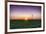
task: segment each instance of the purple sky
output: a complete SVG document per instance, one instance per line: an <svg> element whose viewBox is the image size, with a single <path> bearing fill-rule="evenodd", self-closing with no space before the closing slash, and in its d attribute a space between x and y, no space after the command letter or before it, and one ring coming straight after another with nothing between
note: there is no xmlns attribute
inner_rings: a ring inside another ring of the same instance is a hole
<svg viewBox="0 0 46 34"><path fill-rule="evenodd" d="M41 14L41 6L31 6L19 5L10 5L10 12L11 16L15 16L17 18L21 17L19 18L24 17L29 17L30 18L32 14L33 16L33 18L36 19L40 18Z"/></svg>

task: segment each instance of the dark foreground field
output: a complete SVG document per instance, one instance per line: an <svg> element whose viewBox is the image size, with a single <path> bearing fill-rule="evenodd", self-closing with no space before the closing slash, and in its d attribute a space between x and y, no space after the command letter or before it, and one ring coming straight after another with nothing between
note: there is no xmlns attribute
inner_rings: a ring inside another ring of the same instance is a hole
<svg viewBox="0 0 46 34"><path fill-rule="evenodd" d="M22 20L10 20L10 29L14 29L23 28L37 28L41 27L41 20L26 20L28 21Z"/></svg>

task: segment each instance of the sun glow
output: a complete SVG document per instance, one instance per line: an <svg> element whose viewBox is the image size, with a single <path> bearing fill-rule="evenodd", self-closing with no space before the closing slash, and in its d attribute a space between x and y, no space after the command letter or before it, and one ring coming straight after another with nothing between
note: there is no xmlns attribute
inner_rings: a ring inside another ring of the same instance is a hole
<svg viewBox="0 0 46 34"><path fill-rule="evenodd" d="M28 18L25 18L25 20L28 20Z"/></svg>

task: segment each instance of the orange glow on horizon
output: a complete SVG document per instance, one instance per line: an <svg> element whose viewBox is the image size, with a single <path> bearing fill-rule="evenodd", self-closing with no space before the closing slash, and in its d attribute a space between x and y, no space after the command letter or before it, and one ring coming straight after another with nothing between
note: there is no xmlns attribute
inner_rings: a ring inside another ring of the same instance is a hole
<svg viewBox="0 0 46 34"><path fill-rule="evenodd" d="M18 15L20 16L16 15L18 16L10 16L10 19L15 20L29 20L36 19L40 19L42 18L38 15L39 16L35 15Z"/></svg>
<svg viewBox="0 0 46 34"><path fill-rule="evenodd" d="M18 19L23 20L33 19L32 18L32 16L25 16L27 17L23 16L19 16L15 17L16 16L11 16L10 20L11 19L13 19L17 20L15 19L20 20Z"/></svg>

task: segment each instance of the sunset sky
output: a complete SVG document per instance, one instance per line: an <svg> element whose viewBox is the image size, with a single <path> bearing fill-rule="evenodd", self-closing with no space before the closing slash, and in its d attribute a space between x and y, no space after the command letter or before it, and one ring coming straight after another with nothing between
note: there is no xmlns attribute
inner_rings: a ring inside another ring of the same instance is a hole
<svg viewBox="0 0 46 34"><path fill-rule="evenodd" d="M32 6L20 5L10 5L10 15L11 19L41 19L41 6Z"/></svg>

